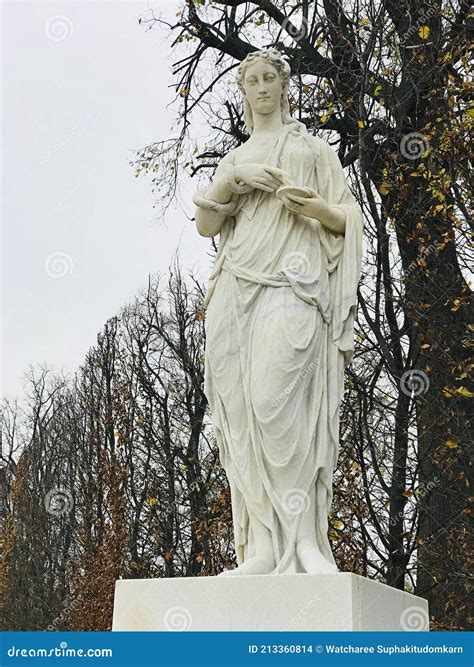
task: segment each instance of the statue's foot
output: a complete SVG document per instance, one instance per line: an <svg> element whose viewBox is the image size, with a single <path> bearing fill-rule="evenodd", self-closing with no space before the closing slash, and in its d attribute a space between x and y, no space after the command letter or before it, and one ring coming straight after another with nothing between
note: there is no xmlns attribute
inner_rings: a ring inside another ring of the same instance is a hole
<svg viewBox="0 0 474 667"><path fill-rule="evenodd" d="M274 564L273 559L270 558L252 557L236 568L231 570L225 570L217 576L251 575L266 574L270 572L274 569Z"/></svg>
<svg viewBox="0 0 474 667"><path fill-rule="evenodd" d="M326 559L313 542L306 539L304 539L298 542L296 549L299 559L306 572L312 574L322 574L326 573L330 574L334 574L338 572L337 566Z"/></svg>

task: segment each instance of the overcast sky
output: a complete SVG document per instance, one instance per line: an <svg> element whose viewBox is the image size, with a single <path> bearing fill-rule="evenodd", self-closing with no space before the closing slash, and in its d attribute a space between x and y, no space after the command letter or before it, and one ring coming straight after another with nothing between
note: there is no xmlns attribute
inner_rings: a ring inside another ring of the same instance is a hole
<svg viewBox="0 0 474 667"><path fill-rule="evenodd" d="M133 150L169 136L172 111L165 108L172 98L169 44L158 29L147 32L137 21L150 7L175 14L176 6L173 0L110 2L7 2L2 4L2 271L2 396L21 397L23 391L21 377L31 363L45 362L56 369L74 373L104 323L146 283L148 274L167 269L179 243L185 267L196 265L202 277L207 273L209 241L198 236L194 225L179 211L169 213L164 223L156 224L150 178L136 178L128 160L133 159ZM190 214L192 187L186 197Z"/></svg>

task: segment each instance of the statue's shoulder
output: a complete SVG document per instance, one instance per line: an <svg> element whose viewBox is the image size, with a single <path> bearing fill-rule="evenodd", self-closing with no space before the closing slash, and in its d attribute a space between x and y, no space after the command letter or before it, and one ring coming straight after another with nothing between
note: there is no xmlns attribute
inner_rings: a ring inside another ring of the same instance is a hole
<svg viewBox="0 0 474 667"><path fill-rule="evenodd" d="M317 136L313 135L309 135L310 139L313 144L319 155L327 155L331 148L327 142L323 139Z"/></svg>
<svg viewBox="0 0 474 667"><path fill-rule="evenodd" d="M234 157L235 149L232 149L228 152L220 159L219 164L225 164L232 163L234 159Z"/></svg>
<svg viewBox="0 0 474 667"><path fill-rule="evenodd" d="M226 166L230 164L235 165L235 161L237 154L238 156L240 146L232 149L227 152L219 161L218 165L218 169Z"/></svg>
<svg viewBox="0 0 474 667"><path fill-rule="evenodd" d="M235 148L231 149L227 155L230 156L230 159L234 160L239 154L244 153L249 150L248 138L247 140L235 147Z"/></svg>
<svg viewBox="0 0 474 667"><path fill-rule="evenodd" d="M220 158L214 173L214 177L218 176L225 170L228 165L234 164L234 148Z"/></svg>
<svg viewBox="0 0 474 667"><path fill-rule="evenodd" d="M299 135L301 141L308 147L310 147L313 157L318 162L325 162L328 160L327 153L328 145L325 140L313 135L308 132L304 132Z"/></svg>
<svg viewBox="0 0 474 667"><path fill-rule="evenodd" d="M312 141L319 147L324 146L322 145L327 145L327 142L323 139L318 136L312 135L308 135L310 136Z"/></svg>
<svg viewBox="0 0 474 667"><path fill-rule="evenodd" d="M341 163L338 152L324 139L320 138L321 137L312 136L312 139L321 159L322 160L326 161L333 167L341 166Z"/></svg>

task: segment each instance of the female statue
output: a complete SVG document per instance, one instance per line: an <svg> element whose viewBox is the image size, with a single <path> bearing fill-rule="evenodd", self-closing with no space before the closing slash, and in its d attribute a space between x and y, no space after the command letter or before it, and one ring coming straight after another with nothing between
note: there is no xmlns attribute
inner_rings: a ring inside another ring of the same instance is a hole
<svg viewBox="0 0 474 667"><path fill-rule="evenodd" d="M361 211L347 185L338 155L326 142L309 134L303 124L290 117L288 98L290 67L279 51L272 48L250 53L238 68L237 83L244 96L245 119L250 139L221 159L211 185L195 194L197 232L204 236L221 236L205 300L206 314L205 393L209 402L221 461L230 484L237 567L221 574L238 575L293 573L329 573L338 572L328 540L328 513L332 497L332 475L337 461L339 444L339 406L343 391L345 366L352 361L354 320L357 303L357 285L360 275L363 220Z"/></svg>

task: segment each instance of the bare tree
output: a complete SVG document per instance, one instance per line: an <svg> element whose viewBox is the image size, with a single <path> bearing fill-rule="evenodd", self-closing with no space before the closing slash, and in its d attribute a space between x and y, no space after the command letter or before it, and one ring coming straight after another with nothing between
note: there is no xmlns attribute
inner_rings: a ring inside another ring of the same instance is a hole
<svg viewBox="0 0 474 667"><path fill-rule="evenodd" d="M174 71L179 112L174 139L150 144L137 155L136 173L149 172L163 208L178 194L176 186L184 172L197 177L211 173L219 159L231 148L246 140L241 108L232 80L237 66L248 53L264 46L276 46L287 55L294 71L289 101L293 113L312 131L338 144L340 160L350 172L353 190L366 216L364 273L359 292L359 346L350 376L362 415L352 410L351 445L359 464L371 530L359 527L385 581L398 588L411 587L429 600L434 628L466 627L465 611L470 582L467 565L469 531L468 444L473 441L468 402L474 394L470 382L469 334L472 330L472 296L466 279L469 268L469 147L467 139L472 127L472 113L469 109L468 41L473 29L466 1L426 3L367 0L353 5L337 1L217 0L208 4L186 0L174 24L150 12L140 20L143 26L161 28L173 35ZM198 145L198 130L204 122L209 129L205 145ZM384 441L379 440L381 424L376 414L383 408L383 400ZM367 424L360 423L367 413L373 417ZM381 507L387 515L379 521Z"/></svg>
<svg viewBox="0 0 474 667"><path fill-rule="evenodd" d="M195 279L185 280L176 262L166 283L161 277L150 277L148 287L104 326L75 376L69 380L45 367L30 370L27 376L28 401L22 412L15 403L4 402L2 414L1 504L0 589L5 603L0 616L4 629L27 630L108 630L111 626L115 580L122 578L216 574L233 561L228 483L221 467L202 388L204 338L202 288Z"/></svg>

